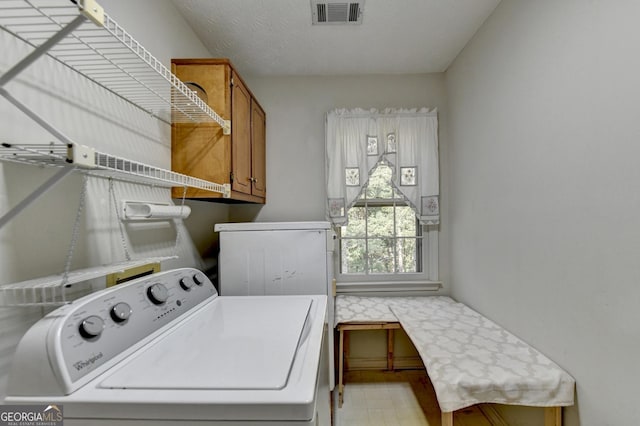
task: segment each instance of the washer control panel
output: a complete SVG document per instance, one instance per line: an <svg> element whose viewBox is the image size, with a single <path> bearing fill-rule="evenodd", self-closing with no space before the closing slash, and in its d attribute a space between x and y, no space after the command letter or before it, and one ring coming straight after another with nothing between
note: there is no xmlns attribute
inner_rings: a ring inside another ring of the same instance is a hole
<svg viewBox="0 0 640 426"><path fill-rule="evenodd" d="M218 296L215 288L209 279L200 271L192 268L182 268L154 274L91 294L59 309L50 314L62 319L56 326L53 334L48 335L56 337L52 347L57 349L49 354L50 358L62 356L62 360L57 360L59 368L64 368L72 383L83 377L158 330L177 320L181 316L207 300Z"/></svg>

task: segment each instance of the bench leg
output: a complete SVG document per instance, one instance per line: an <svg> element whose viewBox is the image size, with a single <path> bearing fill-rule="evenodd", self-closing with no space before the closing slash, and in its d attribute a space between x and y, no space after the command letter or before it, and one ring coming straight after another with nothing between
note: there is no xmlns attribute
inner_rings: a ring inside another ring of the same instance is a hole
<svg viewBox="0 0 640 426"><path fill-rule="evenodd" d="M545 407L545 426L562 426L562 407Z"/></svg>
<svg viewBox="0 0 640 426"><path fill-rule="evenodd" d="M339 369L338 373L339 377L338 384L338 399L339 407L341 408L343 404L344 392L343 378L344 362L344 330L341 328L339 328L339 365L338 369Z"/></svg>
<svg viewBox="0 0 640 426"><path fill-rule="evenodd" d="M453 412L442 412L441 417L441 426L453 426Z"/></svg>
<svg viewBox="0 0 640 426"><path fill-rule="evenodd" d="M387 370L394 371L394 329L387 329Z"/></svg>

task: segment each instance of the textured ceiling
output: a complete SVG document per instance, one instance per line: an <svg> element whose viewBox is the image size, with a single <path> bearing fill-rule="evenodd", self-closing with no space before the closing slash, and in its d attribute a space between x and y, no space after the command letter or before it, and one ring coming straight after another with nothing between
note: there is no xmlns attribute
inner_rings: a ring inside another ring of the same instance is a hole
<svg viewBox="0 0 640 426"><path fill-rule="evenodd" d="M444 71L495 8L500 0L365 0L362 25L311 25L311 0L172 0L213 56L230 58L241 74L254 75L320 75L426 73Z"/></svg>

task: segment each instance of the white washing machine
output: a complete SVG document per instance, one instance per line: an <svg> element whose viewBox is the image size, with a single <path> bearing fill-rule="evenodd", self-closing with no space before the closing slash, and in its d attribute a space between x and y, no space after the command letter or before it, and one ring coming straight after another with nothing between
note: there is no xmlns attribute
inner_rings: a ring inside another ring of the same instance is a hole
<svg viewBox="0 0 640 426"><path fill-rule="evenodd" d="M92 294L54 311L35 324L25 335L18 346L10 374L6 404L62 404L65 426L118 425L125 426L162 425L293 426L330 424L325 318L328 299L323 295L219 297L214 287L204 274L194 269L185 268L155 274Z"/></svg>

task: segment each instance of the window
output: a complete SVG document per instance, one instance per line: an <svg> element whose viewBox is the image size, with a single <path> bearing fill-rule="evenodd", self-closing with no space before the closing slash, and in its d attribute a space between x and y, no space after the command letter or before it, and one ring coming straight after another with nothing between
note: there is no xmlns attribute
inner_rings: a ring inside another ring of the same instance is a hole
<svg viewBox="0 0 640 426"><path fill-rule="evenodd" d="M383 111L357 108L352 110L336 109L328 112L326 124L326 168L327 190L326 217L336 228L340 240L335 248L335 269L340 292L395 292L432 290L438 282L439 176L438 160L437 111L425 108L413 109L387 109Z"/></svg>
<svg viewBox="0 0 640 426"><path fill-rule="evenodd" d="M340 264L340 272L342 276L385 275L388 279L391 274L414 274L424 272L422 228L412 208L406 204L402 195L396 191L391 182L392 170L383 160L374 169L358 200L348 211L348 224L339 228L340 240L339 250Z"/></svg>

